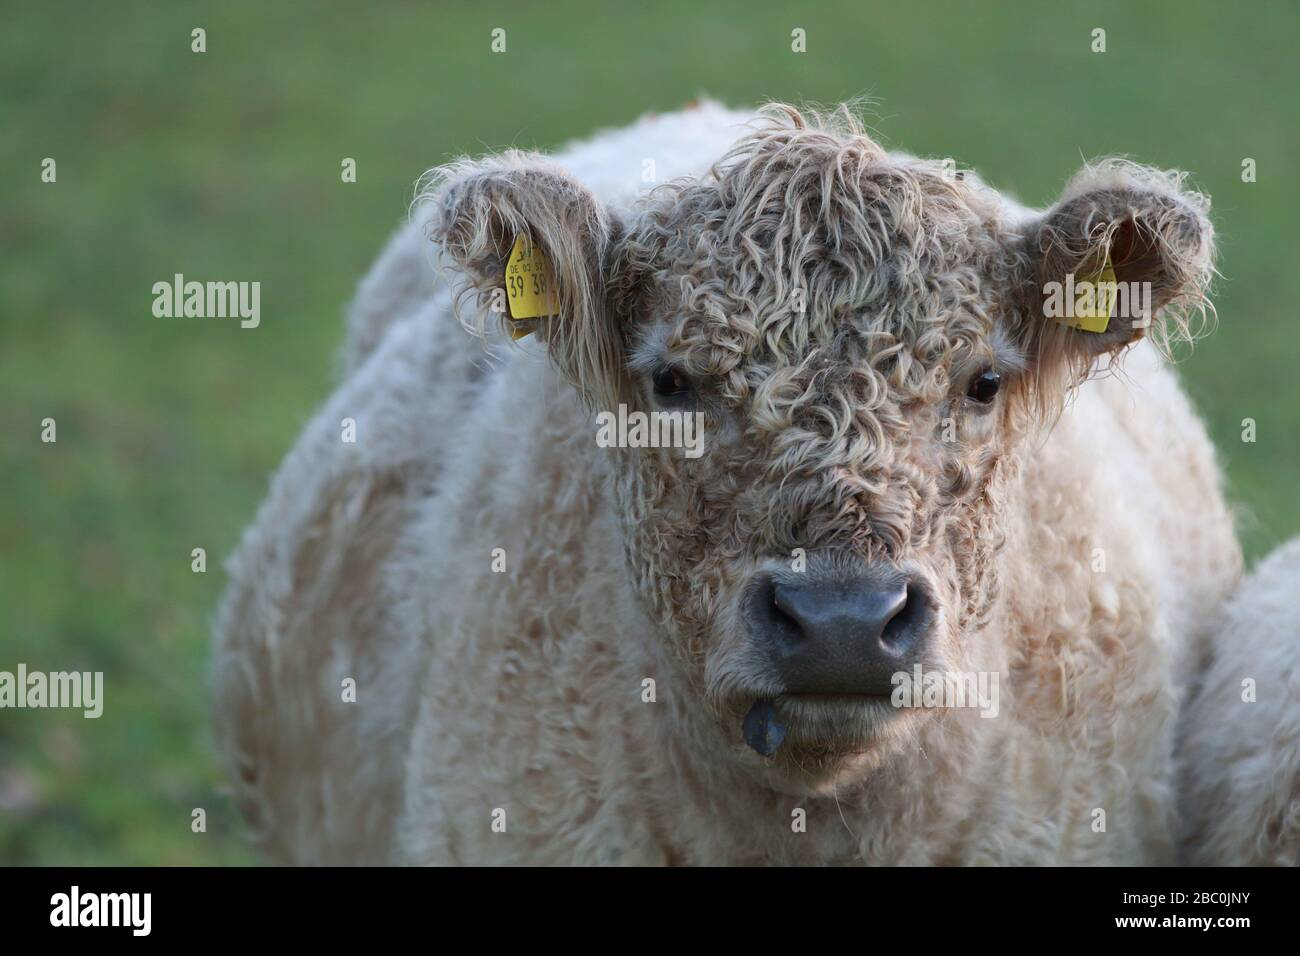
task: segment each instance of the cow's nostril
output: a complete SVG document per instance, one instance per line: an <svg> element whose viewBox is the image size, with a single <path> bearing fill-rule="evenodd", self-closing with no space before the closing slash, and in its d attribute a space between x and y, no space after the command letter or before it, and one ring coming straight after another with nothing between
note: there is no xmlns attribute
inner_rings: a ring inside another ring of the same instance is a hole
<svg viewBox="0 0 1300 956"><path fill-rule="evenodd" d="M915 641L923 626L929 610L928 599L924 588L913 582L908 582L897 608L887 622L881 632L881 641L883 645L897 653L905 652Z"/></svg>
<svg viewBox="0 0 1300 956"><path fill-rule="evenodd" d="M769 577L764 581L756 602L761 626L782 644L796 644L803 640L804 634L799 619L793 609L783 602L781 588Z"/></svg>
<svg viewBox="0 0 1300 956"><path fill-rule="evenodd" d="M796 609L788 599L788 593L773 583L770 590L770 604L771 612L778 623L796 634L802 637L802 626Z"/></svg>

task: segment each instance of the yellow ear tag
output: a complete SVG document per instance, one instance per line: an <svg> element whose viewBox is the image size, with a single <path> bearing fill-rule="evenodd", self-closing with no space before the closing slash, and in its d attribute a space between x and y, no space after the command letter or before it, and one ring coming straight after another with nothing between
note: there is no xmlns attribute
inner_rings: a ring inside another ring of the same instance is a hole
<svg viewBox="0 0 1300 956"><path fill-rule="evenodd" d="M511 327L511 338L518 340L532 333L537 324L528 320L558 315L559 307L551 266L544 253L523 234L517 236L506 264L505 279L509 317L513 323L522 323Z"/></svg>
<svg viewBox="0 0 1300 956"><path fill-rule="evenodd" d="M1106 331L1117 299L1117 278L1108 254L1101 270L1076 291L1073 321L1067 320L1067 324L1085 331L1099 333Z"/></svg>

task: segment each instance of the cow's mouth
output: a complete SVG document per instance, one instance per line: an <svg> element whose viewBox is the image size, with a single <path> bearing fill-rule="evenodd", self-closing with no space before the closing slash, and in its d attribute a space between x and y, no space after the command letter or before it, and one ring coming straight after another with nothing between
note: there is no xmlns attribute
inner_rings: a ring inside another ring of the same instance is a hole
<svg viewBox="0 0 1300 956"><path fill-rule="evenodd" d="M772 757L785 745L792 723L797 722L806 726L810 715L815 713L819 742L830 743L830 738L836 738L845 743L864 744L861 734L863 724L874 726L892 716L889 712L894 710L888 697L866 694L823 694L800 693L758 698L745 714L741 729L745 744L763 757Z"/></svg>

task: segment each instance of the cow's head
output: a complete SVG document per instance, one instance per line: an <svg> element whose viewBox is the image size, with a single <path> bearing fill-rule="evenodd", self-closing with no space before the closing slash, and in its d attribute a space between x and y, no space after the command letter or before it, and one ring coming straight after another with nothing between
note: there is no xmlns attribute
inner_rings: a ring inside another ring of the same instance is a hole
<svg viewBox="0 0 1300 956"><path fill-rule="evenodd" d="M485 306L499 289L515 238L524 234L544 252L555 288L557 316L532 323L557 368L595 412L702 415L704 448L613 448L616 504L634 582L684 683L709 708L738 756L803 787L820 788L880 766L934 710L892 706L899 672L979 670L980 630L998 599L997 567L1006 510L1015 507L1017 451L1057 415L1068 392L1101 357L1118 352L1149 331L1161 338L1187 333L1188 316L1202 314L1213 253L1204 197L1182 191L1180 177L1113 160L1081 170L1052 209L1033 214L946 164L887 154L844 112L826 118L773 106L707 177L661 186L631 214L613 215L579 183L541 157L513 153L450 168L438 192L435 230ZM1108 266L1128 294L1129 312L1089 319L1048 314L1077 307L1069 285L1097 278Z"/></svg>

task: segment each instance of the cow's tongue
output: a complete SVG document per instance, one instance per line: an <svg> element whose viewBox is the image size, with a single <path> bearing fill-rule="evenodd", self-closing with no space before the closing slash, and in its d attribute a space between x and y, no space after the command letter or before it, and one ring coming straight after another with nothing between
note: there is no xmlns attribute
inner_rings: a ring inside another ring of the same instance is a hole
<svg viewBox="0 0 1300 956"><path fill-rule="evenodd" d="M775 706L771 700L764 698L755 702L743 720L742 730L745 743L762 756L770 756L778 750L785 737L786 727L778 721Z"/></svg>

